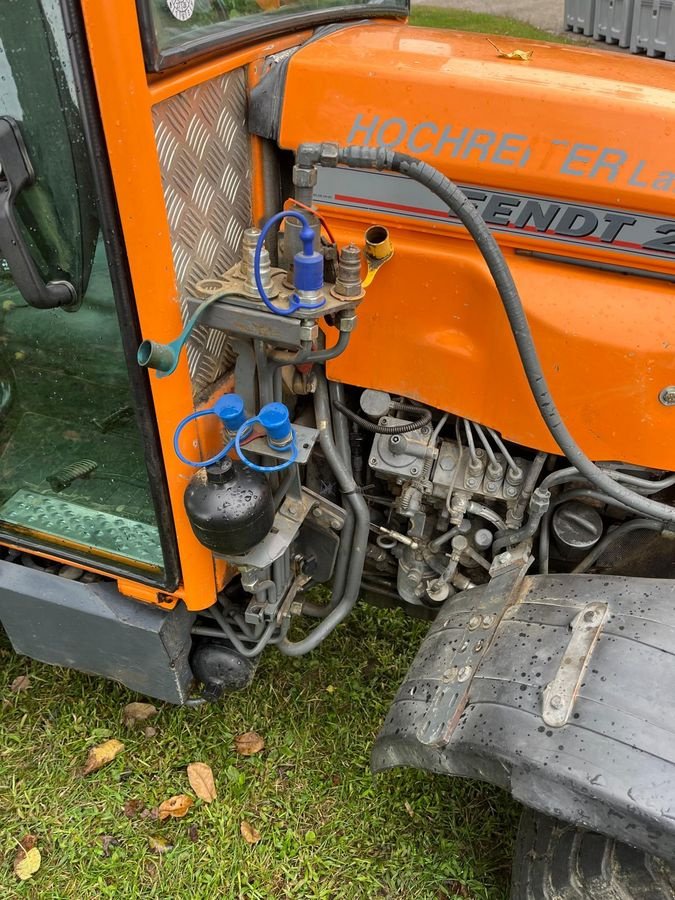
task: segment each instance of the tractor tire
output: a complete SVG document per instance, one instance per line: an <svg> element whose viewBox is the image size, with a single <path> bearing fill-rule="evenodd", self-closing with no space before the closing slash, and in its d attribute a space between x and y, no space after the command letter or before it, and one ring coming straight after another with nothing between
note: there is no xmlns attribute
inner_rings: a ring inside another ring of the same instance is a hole
<svg viewBox="0 0 675 900"><path fill-rule="evenodd" d="M526 809L521 818L514 855L511 900L673 900L675 896L675 868L662 860L600 834L584 831L574 826L536 812Z"/></svg>

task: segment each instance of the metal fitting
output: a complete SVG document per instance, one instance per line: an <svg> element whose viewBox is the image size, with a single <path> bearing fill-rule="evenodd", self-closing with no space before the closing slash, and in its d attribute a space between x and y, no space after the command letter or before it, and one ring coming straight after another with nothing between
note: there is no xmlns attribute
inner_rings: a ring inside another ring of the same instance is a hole
<svg viewBox="0 0 675 900"><path fill-rule="evenodd" d="M319 329L316 321L310 320L302 320L299 329L299 335L301 342L313 343L317 340Z"/></svg>
<svg viewBox="0 0 675 900"><path fill-rule="evenodd" d="M357 318L356 313L352 312L347 314L343 313L339 314L338 328L341 333L350 333L355 329L357 322Z"/></svg>
<svg viewBox="0 0 675 900"><path fill-rule="evenodd" d="M350 244L341 251L338 265L337 276L333 293L338 297L353 298L360 298L363 294L363 290L361 278L361 270L362 254L360 248L354 244Z"/></svg>
<svg viewBox="0 0 675 900"><path fill-rule="evenodd" d="M333 167L337 166L339 157L339 144L334 142L325 142L320 145L320 149L318 161L320 165L327 167Z"/></svg>
<svg viewBox="0 0 675 900"><path fill-rule="evenodd" d="M662 405L669 407L675 406L675 386L667 386L661 390L659 396L659 400Z"/></svg>
<svg viewBox="0 0 675 900"><path fill-rule="evenodd" d="M293 168L293 176L292 174L293 183L296 187L307 188L313 188L317 184L318 176L317 170L315 166L308 167L299 165L296 164Z"/></svg>
<svg viewBox="0 0 675 900"><path fill-rule="evenodd" d="M257 243L261 232L259 228L251 227L244 231L241 248L240 272L244 280L243 293L250 298L261 299L256 285L254 273L254 260ZM270 258L267 248L263 246L260 257L260 276L265 291L270 298L278 295L278 287L272 282Z"/></svg>

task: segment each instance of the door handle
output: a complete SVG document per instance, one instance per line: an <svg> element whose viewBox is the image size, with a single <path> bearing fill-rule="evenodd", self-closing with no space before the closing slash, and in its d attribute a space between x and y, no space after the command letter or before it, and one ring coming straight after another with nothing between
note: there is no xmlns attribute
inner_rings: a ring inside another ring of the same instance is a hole
<svg viewBox="0 0 675 900"><path fill-rule="evenodd" d="M15 202L22 189L34 183L35 173L17 122L9 116L0 116L0 253L6 260L17 289L30 306L40 309L62 308L73 311L80 305L75 287L65 279L45 282L40 273L20 230L15 211Z"/></svg>

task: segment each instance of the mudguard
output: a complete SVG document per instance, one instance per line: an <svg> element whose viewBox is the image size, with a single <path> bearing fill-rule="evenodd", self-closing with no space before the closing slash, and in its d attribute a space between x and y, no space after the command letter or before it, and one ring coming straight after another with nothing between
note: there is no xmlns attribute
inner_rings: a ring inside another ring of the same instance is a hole
<svg viewBox="0 0 675 900"><path fill-rule="evenodd" d="M482 779L504 787L526 806L609 836L675 862L675 582L670 580L574 575L525 577L517 567L493 579L489 584L451 597L441 608L398 693L372 752L374 771L401 766Z"/></svg>

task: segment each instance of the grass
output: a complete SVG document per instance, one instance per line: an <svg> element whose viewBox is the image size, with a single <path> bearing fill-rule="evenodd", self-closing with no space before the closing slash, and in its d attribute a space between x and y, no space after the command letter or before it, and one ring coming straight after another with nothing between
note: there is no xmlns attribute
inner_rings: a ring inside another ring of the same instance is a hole
<svg viewBox="0 0 675 900"><path fill-rule="evenodd" d="M121 725L123 705L139 698L117 685L16 657L4 643L1 651L0 792L0 897L96 900L100 898L291 898L401 898L423 900L452 897L498 900L507 896L512 837L517 814L516 806L496 788L414 771L395 771L375 777L369 772L369 750L382 718L426 629L396 612L362 608L313 656L292 661L272 652L265 656L252 688L215 706L188 709L163 706L150 723L158 732L151 738ZM184 768L192 761L208 762L214 772L219 798L209 806L198 800L184 819L162 822L122 814L125 801L140 800L149 810L174 794L191 793ZM37 836L43 860L41 869L29 882L19 883L11 870L17 843L28 831ZM123 741L126 749L107 767L85 778L78 774L90 747L113 736ZM232 737L247 730L257 730L267 741L264 753L248 758L235 754ZM240 836L240 822L245 819L262 833L262 841L250 848ZM32 684L26 693L12 694L8 687L15 676L28 673ZM174 846L162 856L152 852L147 839L159 836ZM101 839L105 834L119 841L105 856Z"/></svg>
<svg viewBox="0 0 675 900"><path fill-rule="evenodd" d="M508 36L563 43L572 43L564 34L553 34L513 18L460 10L414 5L411 10L410 24L416 26L453 29L465 31Z"/></svg>

